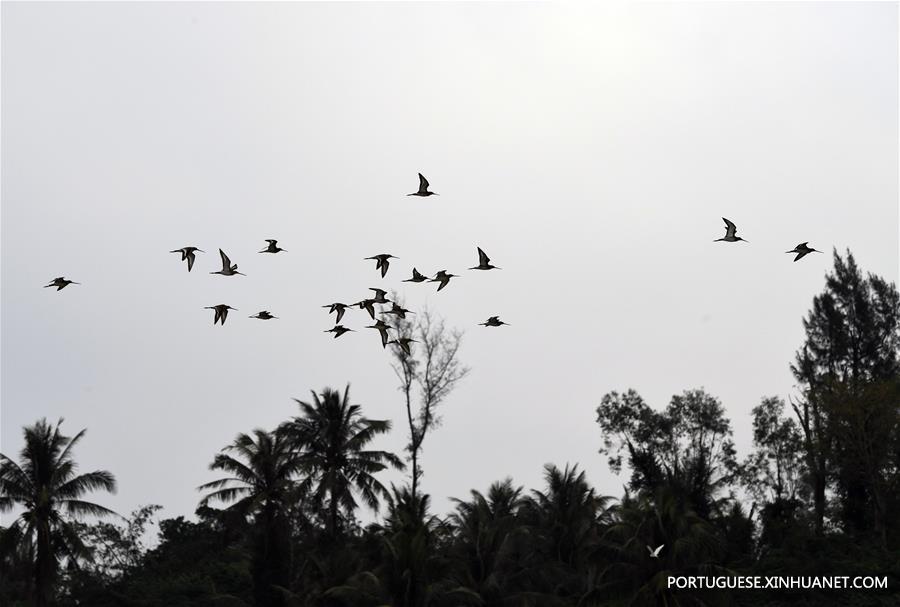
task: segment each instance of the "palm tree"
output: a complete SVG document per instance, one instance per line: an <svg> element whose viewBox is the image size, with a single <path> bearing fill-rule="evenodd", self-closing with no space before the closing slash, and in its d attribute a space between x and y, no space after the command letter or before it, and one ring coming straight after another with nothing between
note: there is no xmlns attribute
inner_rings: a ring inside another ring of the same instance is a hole
<svg viewBox="0 0 900 607"><path fill-rule="evenodd" d="M546 464L545 471L546 491L533 490L521 514L536 534L538 553L546 564L537 575L543 576L543 587L556 596L569 599L581 596L592 587L595 573L588 558L592 549L598 538L608 512L606 508L609 498L597 496L586 480L584 471L578 472L578 465L567 465L562 470L551 464Z"/></svg>
<svg viewBox="0 0 900 607"><path fill-rule="evenodd" d="M342 397L337 391L326 388L320 397L313 392L313 403L296 400L301 410L301 415L281 425L278 432L297 450L300 462L306 475L300 486L304 494L309 494L314 505L321 505L328 498L328 513L327 529L329 536L335 537L338 531L339 512L342 508L349 515L359 507L353 495L355 489L370 508L377 511L380 497L387 497L390 493L373 475L391 466L400 469L405 468L402 460L390 452L364 449L376 436L388 432L391 427L390 421L362 418L361 406L349 404L349 384Z"/></svg>
<svg viewBox="0 0 900 607"><path fill-rule="evenodd" d="M429 513L430 497L426 494L412 494L410 486L395 490L389 500L389 511L385 525L372 524L367 531L379 540L374 555L370 555L371 569L365 570L350 578L344 584L330 589L324 596L339 600L341 604L354 607L368 605L418 607L449 605L456 607L483 605L476 592L461 586L447 576L449 567L443 548L446 543L449 529L443 521Z"/></svg>
<svg viewBox="0 0 900 607"><path fill-rule="evenodd" d="M44 418L32 425L24 428L25 445L21 452L18 464L6 455L0 454L0 512L7 512L17 505L24 510L3 534L3 549L24 549L28 562L33 564L32 572L34 605L42 607L51 603L61 557L72 559L91 558L88 550L78 537L69 521L68 516L101 516L116 514L105 507L79 499L86 493L96 490L115 492L116 483L112 473L103 470L76 475L77 465L72 457L72 450L87 431L82 430L71 438L60 433L61 418L53 428Z"/></svg>
<svg viewBox="0 0 900 607"><path fill-rule="evenodd" d="M201 506L206 506L210 501L235 502L227 509L245 516L254 516L257 532L254 539L253 578L254 594L259 605L279 605L283 601L282 594L275 586L287 587L290 568L289 510L298 488L294 479L300 469L300 460L287 441L279 434L256 428L251 435L239 434L234 442L215 456L210 469L224 471L232 476L201 485L198 490L213 490L200 501Z"/></svg>
<svg viewBox="0 0 900 607"><path fill-rule="evenodd" d="M626 493L620 504L612 508L613 524L609 526L598 543L594 558L603 567L598 585L582 603L589 605L607 603L617 599L629 605L701 605L705 606L729 604L728 596L724 591L668 589L666 581L668 576L711 576L732 574L729 570L719 565L724 555L724 546L714 527L694 512L679 491L671 487L659 487L654 494L644 492L636 498ZM663 546L657 558L650 558L648 547L654 548Z"/></svg>
<svg viewBox="0 0 900 607"><path fill-rule="evenodd" d="M552 598L535 592L525 592L534 565L532 536L518 514L529 501L523 496L521 487L514 487L510 478L491 484L486 496L475 490L471 491L471 501L454 499L457 511L449 516L455 532L453 548L455 577L461 585L477 594L485 606L506 605L552 604Z"/></svg>

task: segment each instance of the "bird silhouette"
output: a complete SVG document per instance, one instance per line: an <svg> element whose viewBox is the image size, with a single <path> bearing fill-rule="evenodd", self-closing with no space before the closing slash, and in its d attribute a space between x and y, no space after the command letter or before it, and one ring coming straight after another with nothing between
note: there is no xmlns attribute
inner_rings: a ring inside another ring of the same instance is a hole
<svg viewBox="0 0 900 607"><path fill-rule="evenodd" d="M725 237L715 240L714 242L722 241L731 242L735 242L740 241L749 242L740 237L736 237L736 231L737 229L735 224L724 217L722 218L726 225L726 233Z"/></svg>
<svg viewBox="0 0 900 607"><path fill-rule="evenodd" d="M264 310L255 315L249 317L252 318L263 320L277 319L278 317L271 315L268 311Z"/></svg>
<svg viewBox="0 0 900 607"><path fill-rule="evenodd" d="M323 332L333 332L335 339L347 332L356 332L353 330L345 327L341 325L336 325L335 327L329 330Z"/></svg>
<svg viewBox="0 0 900 607"><path fill-rule="evenodd" d="M195 259L195 252L204 252L196 247L190 246L179 249L171 251L171 253L180 253L182 261L187 261L188 271L190 272L194 263Z"/></svg>
<svg viewBox="0 0 900 607"><path fill-rule="evenodd" d="M44 288L53 287L57 287L57 291L61 290L70 284L81 284L81 283L65 279L64 277L57 277L52 280L49 284L44 286Z"/></svg>
<svg viewBox="0 0 900 607"><path fill-rule="evenodd" d="M376 329L379 331L383 348L385 348L388 340L388 330L392 328L383 321L379 319L374 325L368 326L365 328L371 328Z"/></svg>
<svg viewBox="0 0 900 607"><path fill-rule="evenodd" d="M219 249L222 262L222 270L214 272L209 272L212 274L220 274L226 276L239 275L246 276L237 270L237 264L232 264L230 260L223 250Z"/></svg>
<svg viewBox="0 0 900 607"><path fill-rule="evenodd" d="M277 240L271 239L264 239L268 244L267 248L258 253L271 253L286 252L288 251L277 246Z"/></svg>
<svg viewBox="0 0 900 607"><path fill-rule="evenodd" d="M490 259L480 247L477 247L479 258L479 265L468 269L473 270L479 270L502 269L498 267L490 264Z"/></svg>
<svg viewBox="0 0 900 607"><path fill-rule="evenodd" d="M400 306L396 302L392 302L392 308L384 312L386 314L392 314L397 316L402 319L406 319L406 314L408 313L412 314L413 312Z"/></svg>
<svg viewBox="0 0 900 607"><path fill-rule="evenodd" d="M425 197L435 195L439 195L435 193L428 191L429 183L425 177L420 173L418 173L419 181L419 187L418 191L407 195L408 196L420 196Z"/></svg>
<svg viewBox="0 0 900 607"><path fill-rule="evenodd" d="M215 306L208 306L204 309L211 309L215 311L214 322L214 326L217 322L224 326L229 310L233 310L237 311L237 309L231 307L225 304L219 304Z"/></svg>
<svg viewBox="0 0 900 607"><path fill-rule="evenodd" d="M506 323L500 320L498 316L489 317L487 321L483 323L478 323L483 326L498 327L504 325L509 325L509 323Z"/></svg>
<svg viewBox="0 0 900 607"><path fill-rule="evenodd" d="M386 299L385 296L387 292L385 290L377 288L369 288L369 290L375 291L375 297L371 299L374 303L383 304L390 303L390 300Z"/></svg>
<svg viewBox="0 0 900 607"><path fill-rule="evenodd" d="M649 546L647 546L647 548L651 558L658 558L661 550L664 546L664 544L659 546L655 549L653 549Z"/></svg>
<svg viewBox="0 0 900 607"><path fill-rule="evenodd" d="M367 311L370 315L373 320L375 319L375 312L374 308L375 300L371 299L365 299L355 304L360 308Z"/></svg>
<svg viewBox="0 0 900 607"><path fill-rule="evenodd" d="M388 259L398 259L394 256L389 254L380 254L372 257L364 258L367 260L376 260L376 270L380 269L382 278L386 275L390 264Z"/></svg>
<svg viewBox="0 0 900 607"><path fill-rule="evenodd" d="M786 251L786 253L795 253L797 254L793 261L795 262L799 260L809 253L816 252L822 253L823 252L812 248L808 247L808 242L804 242L799 244L793 249L789 251Z"/></svg>
<svg viewBox="0 0 900 607"><path fill-rule="evenodd" d="M438 287L437 291L439 291L449 284L450 279L454 277L459 277L456 275L449 274L444 270L442 270L436 274L434 279L429 280L429 282L439 282L440 284Z"/></svg>
<svg viewBox="0 0 900 607"><path fill-rule="evenodd" d="M417 283L426 281L428 278L417 271L417 270L414 266L413 271L413 277L409 279L403 280L403 282L412 282Z"/></svg>
<svg viewBox="0 0 900 607"><path fill-rule="evenodd" d="M405 337L400 337L400 338L386 342L389 344L396 344L407 356L411 356L411 351L409 345L411 343L418 343L417 340L411 338Z"/></svg>
<svg viewBox="0 0 900 607"><path fill-rule="evenodd" d="M321 306L325 308L329 308L329 314L337 312L336 324L340 322L346 310L349 306L342 303L336 302L331 304L323 306Z"/></svg>

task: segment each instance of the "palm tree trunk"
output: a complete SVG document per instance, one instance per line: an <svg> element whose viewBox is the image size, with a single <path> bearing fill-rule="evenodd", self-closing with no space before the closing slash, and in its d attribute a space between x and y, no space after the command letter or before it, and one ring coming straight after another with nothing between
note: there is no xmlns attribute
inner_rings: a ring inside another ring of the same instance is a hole
<svg viewBox="0 0 900 607"><path fill-rule="evenodd" d="M51 604L54 569L54 557L52 553L49 522L45 521L40 521L37 526L37 552L35 566L35 607L46 607Z"/></svg>
<svg viewBox="0 0 900 607"><path fill-rule="evenodd" d="M338 506L333 486L330 492L330 499L329 508L330 512L329 523L329 536L336 537L338 513Z"/></svg>

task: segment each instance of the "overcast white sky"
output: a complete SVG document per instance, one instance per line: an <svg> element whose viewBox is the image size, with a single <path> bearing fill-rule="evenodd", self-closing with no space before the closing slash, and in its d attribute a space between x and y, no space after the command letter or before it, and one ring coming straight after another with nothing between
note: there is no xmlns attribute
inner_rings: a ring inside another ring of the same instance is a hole
<svg viewBox="0 0 900 607"><path fill-rule="evenodd" d="M18 455L23 425L64 416L67 433L89 428L76 454L82 470L109 469L118 477L119 493L93 498L123 513L148 502L162 504L164 517L193 513L213 455L239 432L272 427L297 411L292 398L351 382L351 395L369 417L394 419L395 431L377 445L399 452L405 443L401 396L376 332L365 329L333 341L325 303L358 301L374 286L401 287L412 310L426 303L466 333L461 358L474 370L443 407L444 425L426 440L423 483L440 514L457 498L508 475L528 487L540 487L543 463L578 462L601 493L619 495L626 478L606 469L594 410L605 392L635 387L657 409L685 388L704 387L727 407L742 455L750 446L750 410L764 396L791 393L790 361L803 339L801 319L823 285L832 247L852 249L863 269L896 280L898 272L898 45L896 3L647 4L599 8L545 3L309 4L2 3L2 453ZM402 282L414 266L429 274L444 268L463 276L444 290ZM221 246L247 277L211 276ZM793 262L784 252L803 240L830 253ZM384 251L399 256L384 280L364 258ZM712 243L723 234L722 215L734 221L749 244ZM203 248L191 275L170 250L187 245ZM224 302L238 308L221 328L204 307ZM503 271L472 272L479 244ZM421 170L441 197L411 198ZM84 283L58 292L41 287L59 274ZM277 238L288 254L258 255L265 238ZM356 329L369 323L367 314L351 310L343 323ZM494 330L476 325L496 314L513 325ZM267 323L246 318L264 307L282 318Z"/></svg>

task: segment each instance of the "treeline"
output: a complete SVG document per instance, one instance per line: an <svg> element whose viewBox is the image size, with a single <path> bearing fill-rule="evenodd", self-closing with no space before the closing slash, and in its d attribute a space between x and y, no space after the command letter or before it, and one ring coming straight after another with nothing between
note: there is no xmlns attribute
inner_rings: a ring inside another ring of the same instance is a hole
<svg viewBox="0 0 900 607"><path fill-rule="evenodd" d="M123 518L92 518L110 512L81 498L91 491L115 489L115 478L106 470L76 475L73 448L84 432L70 438L43 420L25 429L25 446L18 458L1 456L0 509L23 511L0 535L1 605L177 606L460 607L671 605L899 605L900 594L900 296L894 284L860 271L851 254L834 254L834 268L803 322L807 334L791 366L798 388L789 398L764 397L752 411L753 449L739 458L732 440L732 426L719 399L697 388L675 395L664 409L652 408L633 390L606 393L596 407L600 450L613 470L629 474L625 494L617 499L596 494L578 465L547 464L541 487L526 489L505 478L456 500L454 510L443 516L433 512L421 476L421 450L427 435L438 427L438 408L467 371L456 358L461 337L427 314L404 328L421 343L410 355L397 348L393 363L405 398L407 450L399 455L373 448L379 436L392 430L389 421L367 419L348 393L327 389L298 404L297 415L274 428L242 434L213 457L210 467L223 477L203 486L195 519L161 519L155 548L146 548L145 537L159 507L149 505ZM887 576L886 590L748 590L669 588L669 576L751 576ZM409 471L408 485L387 488L377 478L388 467ZM379 523L362 526L358 517L362 508L380 509Z"/></svg>

